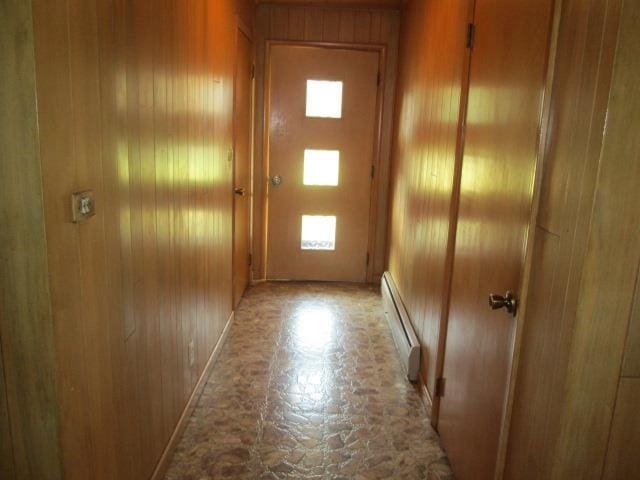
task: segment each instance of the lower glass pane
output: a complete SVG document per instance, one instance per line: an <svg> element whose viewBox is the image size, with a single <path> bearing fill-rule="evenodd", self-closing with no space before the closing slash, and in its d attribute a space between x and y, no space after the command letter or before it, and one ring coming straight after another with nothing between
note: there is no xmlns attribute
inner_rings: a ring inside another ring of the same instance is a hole
<svg viewBox="0 0 640 480"><path fill-rule="evenodd" d="M302 215L301 243L301 249L306 250L335 250L336 216Z"/></svg>

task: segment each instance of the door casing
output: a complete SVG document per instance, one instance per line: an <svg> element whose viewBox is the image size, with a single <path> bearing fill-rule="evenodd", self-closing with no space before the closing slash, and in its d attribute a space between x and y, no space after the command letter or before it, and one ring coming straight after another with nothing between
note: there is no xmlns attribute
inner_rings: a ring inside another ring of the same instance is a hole
<svg viewBox="0 0 640 480"><path fill-rule="evenodd" d="M233 246L232 263L233 267L232 294L233 308L236 308L246 287L251 281L251 268L248 260L252 254L253 224L252 220L253 202L253 193L252 189L253 181L253 144L254 104L254 81L252 77L249 81L250 88L249 95L250 109L248 130L249 136L249 143L246 147L248 158L245 159L248 176L246 186L245 198L240 199L232 191L233 201ZM233 189L237 188L236 179L238 157L237 148L238 143L237 110L238 76L240 71L239 46L241 36L246 37L250 43L251 51L251 62L253 66L254 46L253 37L250 29L240 18L236 17L235 63L233 103L233 146ZM237 220L238 213L237 208L240 201L246 202L246 224L245 229L238 229ZM242 244L237 236L239 231L246 234L246 246L239 252L238 243Z"/></svg>

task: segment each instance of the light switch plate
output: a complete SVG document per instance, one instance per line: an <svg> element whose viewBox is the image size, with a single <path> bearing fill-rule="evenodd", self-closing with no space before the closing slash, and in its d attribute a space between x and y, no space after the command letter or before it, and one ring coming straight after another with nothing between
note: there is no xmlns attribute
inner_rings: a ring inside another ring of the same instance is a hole
<svg viewBox="0 0 640 480"><path fill-rule="evenodd" d="M84 190L72 194L72 207L73 223L81 223L87 220L96 214L95 207L95 200L93 190Z"/></svg>

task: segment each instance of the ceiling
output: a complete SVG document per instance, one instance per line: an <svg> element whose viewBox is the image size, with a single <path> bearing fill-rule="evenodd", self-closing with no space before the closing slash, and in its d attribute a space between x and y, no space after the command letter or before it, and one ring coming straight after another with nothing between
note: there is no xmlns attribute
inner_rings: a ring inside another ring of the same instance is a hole
<svg viewBox="0 0 640 480"><path fill-rule="evenodd" d="M256 3L265 4L263 3L275 4L306 5L342 6L357 7L380 7L399 8L405 0L256 0Z"/></svg>

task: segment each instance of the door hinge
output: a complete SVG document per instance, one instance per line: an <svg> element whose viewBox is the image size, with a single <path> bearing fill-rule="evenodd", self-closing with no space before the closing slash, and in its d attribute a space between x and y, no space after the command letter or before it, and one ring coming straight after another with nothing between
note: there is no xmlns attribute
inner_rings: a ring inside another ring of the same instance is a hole
<svg viewBox="0 0 640 480"><path fill-rule="evenodd" d="M367 251L366 258L366 265L368 266L370 262L370 255Z"/></svg>
<svg viewBox="0 0 640 480"><path fill-rule="evenodd" d="M378 71L377 76L377 85L379 86L381 83L381 73L382 72Z"/></svg>
<svg viewBox="0 0 640 480"><path fill-rule="evenodd" d="M475 35L476 27L474 23L470 23L468 24L467 35L466 45L468 49L473 49L475 40Z"/></svg>
<svg viewBox="0 0 640 480"><path fill-rule="evenodd" d="M373 180L375 173L375 166L373 165L371 165L371 170L370 175Z"/></svg>
<svg viewBox="0 0 640 480"><path fill-rule="evenodd" d="M446 379L442 377L440 377L436 379L434 392L434 396L437 397L444 397Z"/></svg>
<svg viewBox="0 0 640 480"><path fill-rule="evenodd" d="M251 79L255 79L255 64L252 64L250 70L250 77Z"/></svg>
<svg viewBox="0 0 640 480"><path fill-rule="evenodd" d="M248 254L248 265L251 266L252 264L252 254Z"/></svg>

